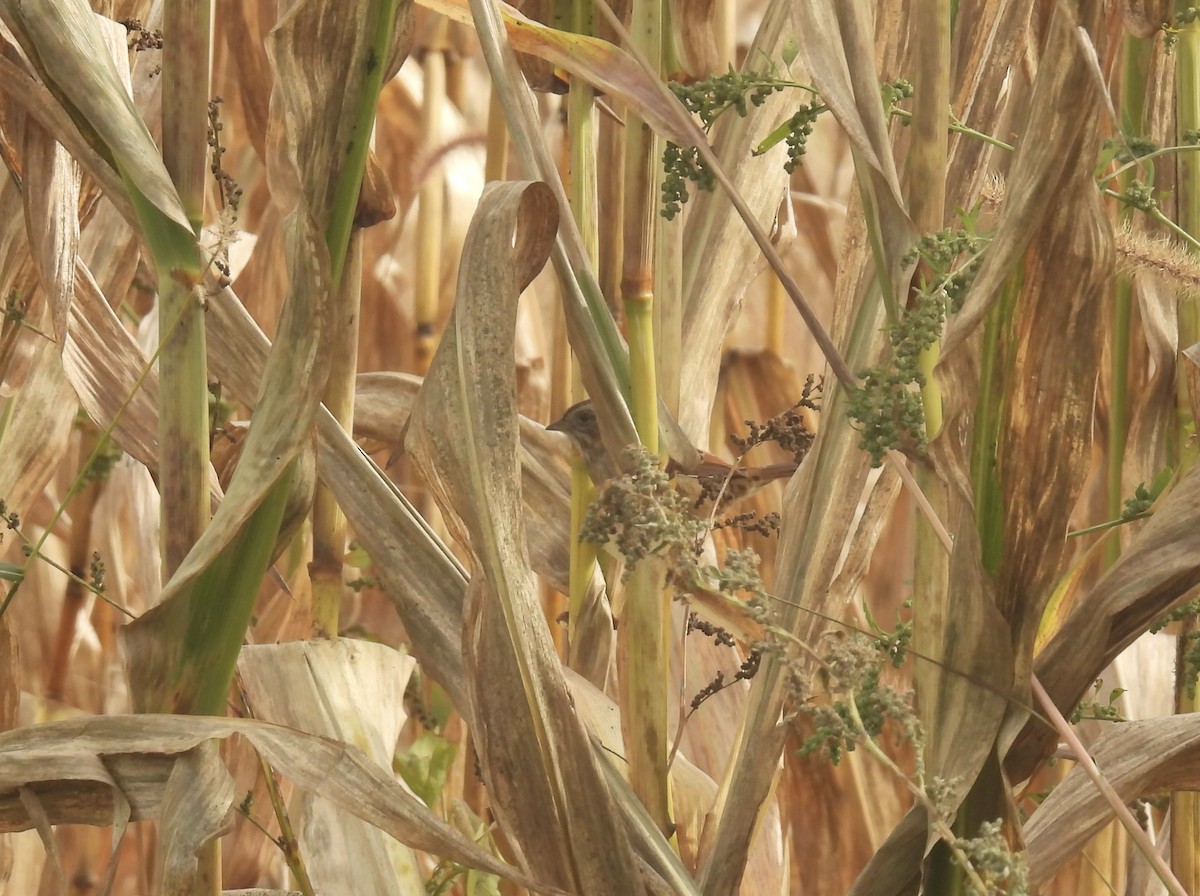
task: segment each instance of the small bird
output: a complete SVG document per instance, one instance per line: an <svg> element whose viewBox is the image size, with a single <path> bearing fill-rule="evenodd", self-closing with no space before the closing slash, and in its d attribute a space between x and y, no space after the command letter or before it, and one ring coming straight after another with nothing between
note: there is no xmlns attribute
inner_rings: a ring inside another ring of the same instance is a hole
<svg viewBox="0 0 1200 896"><path fill-rule="evenodd" d="M755 467L736 467L716 456L705 452L698 452L699 461L686 467L671 459L667 463L667 472L674 476L680 491L693 501L697 509L710 507L719 494L721 507L749 497L771 482L789 478L799 466L794 462ZM547 430L561 432L570 438L582 458L592 480L598 486L619 475L621 471L606 449L601 434L597 415L590 401L586 400L569 407L560 418L547 426Z"/></svg>

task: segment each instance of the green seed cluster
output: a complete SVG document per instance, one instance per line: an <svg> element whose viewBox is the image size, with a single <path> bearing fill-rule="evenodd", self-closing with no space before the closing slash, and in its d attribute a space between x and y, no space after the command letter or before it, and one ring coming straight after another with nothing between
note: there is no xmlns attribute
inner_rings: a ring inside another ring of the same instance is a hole
<svg viewBox="0 0 1200 896"><path fill-rule="evenodd" d="M1131 520L1149 511L1156 499L1156 495L1151 492L1144 483L1139 483L1135 488L1134 495L1125 500L1121 516L1121 520Z"/></svg>
<svg viewBox="0 0 1200 896"><path fill-rule="evenodd" d="M672 220L680 211L689 198L687 181L695 182L700 190L710 193L715 187L715 177L709 168L702 163L697 147L681 147L668 141L663 154L663 166L665 174L661 191L662 205L661 215L668 220Z"/></svg>
<svg viewBox="0 0 1200 896"><path fill-rule="evenodd" d="M1196 21L1200 16L1200 9L1194 6L1175 13L1163 28L1165 35L1165 47L1168 52L1172 51L1178 39L1178 32L1184 27Z"/></svg>
<svg viewBox="0 0 1200 896"><path fill-rule="evenodd" d="M1000 819L981 823L976 836L972 838L956 838L955 845L963 852L983 883L985 890L976 896L1023 896L1029 892L1028 869L1023 853L1013 853L1004 837Z"/></svg>
<svg viewBox="0 0 1200 896"><path fill-rule="evenodd" d="M1154 212L1159 207L1154 195L1153 186L1141 181L1133 181L1120 196L1127 204L1138 210L1149 213Z"/></svg>
<svg viewBox="0 0 1200 896"><path fill-rule="evenodd" d="M1081 701L1072 714L1071 719L1072 724L1076 724L1085 719L1102 721L1119 722L1128 721L1121 714L1115 703L1127 690L1123 688L1115 688L1110 691L1106 703L1102 703L1097 700L1089 701ZM1097 679L1093 686L1093 692L1098 697L1103 684L1103 679Z"/></svg>
<svg viewBox="0 0 1200 896"><path fill-rule="evenodd" d="M965 229L943 231L923 237L904 258L906 266L920 259L933 275L900 319L887 327L892 353L889 365L860 370L861 387L848 399L848 415L862 431L860 446L872 456L873 465L878 466L889 448L923 451L926 446L924 408L919 390L925 385L925 377L918 368L919 357L940 338L947 315L959 310L982 264L984 250L989 238L974 234L971 220L967 220Z"/></svg>
<svg viewBox="0 0 1200 896"><path fill-rule="evenodd" d="M862 382L860 388L849 397L847 414L860 431L860 448L871 454L873 466L879 466L889 449L902 447L921 452L927 445L924 426L924 413L920 395L913 386L921 375L888 368L873 368L858 373Z"/></svg>
<svg viewBox="0 0 1200 896"><path fill-rule="evenodd" d="M1198 682L1200 682L1200 630L1191 630L1181 635L1180 654L1183 680L1189 699L1195 699ZM1200 598L1196 598L1172 611L1156 622L1149 630L1154 634L1173 622L1180 621L1194 621L1200 614Z"/></svg>
<svg viewBox="0 0 1200 896"><path fill-rule="evenodd" d="M801 105L788 122L785 140L788 157L784 165L785 171L790 175L800 166L807 151L807 143L818 115L828 108L815 100L807 105Z"/></svg>
<svg viewBox="0 0 1200 896"><path fill-rule="evenodd" d="M776 76L733 70L731 66L727 74L709 76L689 84L670 82L670 88L688 110L699 117L703 126L708 129L723 112L731 108L741 117L748 115L747 100L754 106L761 106L772 93L782 91L784 86Z"/></svg>
<svg viewBox="0 0 1200 896"><path fill-rule="evenodd" d="M906 267L919 259L925 263L934 276L922 292L927 293L943 291L949 304L948 312L953 313L959 310L982 264L984 250L992 237L974 233L973 221L968 218L962 229L948 229L924 236L918 242L902 261Z"/></svg>
<svg viewBox="0 0 1200 896"><path fill-rule="evenodd" d="M731 108L739 117L746 117L750 106L761 106L772 93L781 91L790 84L772 75L737 71L731 68L726 74L709 76L689 84L671 82L668 86L689 112L697 116L705 130L709 130L719 116ZM700 190L711 191L715 188L715 178L700 158L697 148L668 143L663 154L664 181L662 189L662 215L669 220L673 219L688 200L688 181L695 183ZM810 123L797 125L795 134L788 128L789 164L797 164L804 151L804 143L812 129Z"/></svg>
<svg viewBox="0 0 1200 896"><path fill-rule="evenodd" d="M687 499L676 490L655 456L640 446L631 446L627 452L629 473L612 479L602 488L589 508L581 527L580 540L601 544L612 543L626 561L626 576L638 562L651 555L663 556L677 574L696 569L696 550L708 531L707 523L690 515Z"/></svg>
<svg viewBox="0 0 1200 896"><path fill-rule="evenodd" d="M882 670L890 659L874 646L870 638L855 633L840 641L823 657L828 688L828 703L803 703L801 711L812 719L816 729L804 742L799 751L800 756L818 754L837 765L844 753L854 751L861 737L876 738L889 720L895 723L903 738L919 742L919 726L908 697L881 682Z"/></svg>

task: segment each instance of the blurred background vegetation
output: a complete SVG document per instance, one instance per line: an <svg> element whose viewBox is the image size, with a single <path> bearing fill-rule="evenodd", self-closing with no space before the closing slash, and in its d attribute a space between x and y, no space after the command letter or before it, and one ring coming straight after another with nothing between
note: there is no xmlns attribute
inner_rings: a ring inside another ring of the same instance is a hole
<svg viewBox="0 0 1200 896"><path fill-rule="evenodd" d="M516 10L484 0L314 2L3 0L0 64L0 297L0 497L5 523L0 604L0 893L211 893L253 887L309 893L573 893L836 894L1200 892L1196 591L1200 578L1198 243L1200 28L1195 10L1168 2L640 0L528 0ZM584 521L594 489L568 438L543 427L587 396L611 456L640 441L639 475L601 484L602 523ZM744 469L801 460L794 476L700 518L675 495L703 465L702 450ZM1084 748L1096 757L1106 790L1087 779Z"/></svg>

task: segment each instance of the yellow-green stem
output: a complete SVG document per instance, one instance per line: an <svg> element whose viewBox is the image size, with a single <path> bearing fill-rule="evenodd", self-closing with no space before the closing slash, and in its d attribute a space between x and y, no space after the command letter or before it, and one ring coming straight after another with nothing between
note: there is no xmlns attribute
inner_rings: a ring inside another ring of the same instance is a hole
<svg viewBox="0 0 1200 896"><path fill-rule="evenodd" d="M422 182L419 193L417 224L417 253L414 298L416 332L416 367L422 373L427 370L437 344L435 327L440 313L442 241L444 225L444 168L436 161L430 167ZM421 114L422 149L428 159L438 150L441 139L441 112L446 102L446 70L444 45L449 22L439 17L430 36L430 42L421 50L421 59L424 87Z"/></svg>
<svg viewBox="0 0 1200 896"><path fill-rule="evenodd" d="M331 491L319 481L314 492L312 515L313 558L309 567L312 590L312 611L313 635L333 638L338 634L340 608L343 595L343 565L347 535L346 518ZM361 290L362 236L360 231L353 237L335 303L335 324L332 328L329 373L322 401L344 430L353 430L355 389L358 354L358 325Z"/></svg>
<svg viewBox="0 0 1200 896"><path fill-rule="evenodd" d="M1194 792L1174 791L1171 797L1171 865L1184 889L1191 893L1200 892L1200 855L1196 849L1200 839L1200 800ZM1186 143L1184 136L1200 127L1200 22L1191 22L1180 31L1176 48L1176 111L1177 143ZM1182 153L1176 156L1178 168L1178 226L1192 237L1200 235L1200 160L1192 153ZM1176 460L1181 471L1196 461L1198 451L1195 441L1197 422L1192 417L1186 376L1177 376L1177 395ZM1194 296L1184 294L1178 301L1178 343L1181 347L1193 345L1200 338L1200 306ZM1177 675L1176 702L1179 711L1194 703L1183 691L1184 675ZM1175 10L1180 11L1190 5L1179 0ZM1177 648L1181 653L1184 647L1182 643Z"/></svg>
<svg viewBox="0 0 1200 896"><path fill-rule="evenodd" d="M580 542L579 534L582 521L593 495L592 484L581 462L572 465L570 580L568 602L568 664L599 687L604 688L612 640L611 617L606 609L593 603L605 599L590 588L597 554L595 544ZM571 210L589 260L595 267L599 254L597 174L595 93L589 84L579 79L573 82L567 97L568 157L567 183ZM590 35L595 32L595 13L590 0L572 0L564 25L575 33ZM580 372L572 354L568 382L574 398L581 397ZM570 355L563 339L564 354Z"/></svg>
<svg viewBox="0 0 1200 896"><path fill-rule="evenodd" d="M632 788L661 830L672 831L668 781L670 664L670 596L665 591L661 563L645 559L630 573L624 614L618 632L618 673L623 734ZM642 444L652 453L658 454L658 401L654 332L654 272L660 143L648 125L630 111L626 129L623 273L621 284L629 347L632 415ZM634 42L661 74L665 4L660 0L634 0L630 30Z"/></svg>

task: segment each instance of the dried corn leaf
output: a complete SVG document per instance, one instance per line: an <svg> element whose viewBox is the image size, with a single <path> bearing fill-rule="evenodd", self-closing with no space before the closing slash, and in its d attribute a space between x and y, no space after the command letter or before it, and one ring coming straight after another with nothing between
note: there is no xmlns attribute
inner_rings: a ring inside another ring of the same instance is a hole
<svg viewBox="0 0 1200 896"><path fill-rule="evenodd" d="M154 695L152 701L185 706L190 690L218 691L221 674L199 674L198 669L231 670L252 605L253 593L247 585L235 612L228 608L220 630L199 638L195 617L210 619L199 606L218 599L228 605L231 586L227 576L253 577L251 557L266 559L272 546L264 544L283 489L292 489L293 462L309 441L328 366L323 343L331 316L331 253L346 250L330 235L336 207L357 201L358 182L351 197L340 191L362 172L349 170L355 141L365 140L359 109L375 103L369 77L384 62L375 57L370 28L382 14L374 0L364 0L352 8L301 2L294 4L271 34L267 49L276 74L267 160L275 199L292 209L284 230L290 278L289 296L278 326L278 337L265 367L262 396L225 502L164 591L164 604L126 629L134 678ZM406 28L403 14L395 22L401 39ZM242 556L233 564L231 551Z"/></svg>
<svg viewBox="0 0 1200 896"><path fill-rule="evenodd" d="M37 341L30 359L30 369L19 389L8 400L12 401L11 415L4 425L0 445L0 494L10 511L24 515L45 487L66 454L70 432L77 408L74 392L65 375L58 345L36 336Z"/></svg>
<svg viewBox="0 0 1200 896"><path fill-rule="evenodd" d="M168 799L182 798L171 782L181 758L194 769L194 752L210 740L243 735L273 767L304 789L311 790L412 847L500 875L540 892L548 892L517 870L491 857L442 821L393 778L392 773L347 744L258 721L155 714L94 717L50 723L0 734L0 832L28 830L33 823L17 792L21 788L37 797L51 824L111 825L127 812L129 820L156 818L169 808ZM195 805L188 820L197 825L206 817L211 824L188 834L198 840L214 834L212 804ZM232 787L223 798L222 822L234 811ZM216 774L213 765L204 765L206 777Z"/></svg>
<svg viewBox="0 0 1200 896"><path fill-rule="evenodd" d="M607 307L570 208L556 162L545 143L541 123L530 92L520 72L505 26L507 21L496 6L482 0L469 0L474 23L496 92L502 104L514 146L526 173L547 183L554 194L560 220L559 233L554 245L553 260L561 291L569 341L579 362L582 380L603 422L602 431L620 447L638 442L637 435L623 393L628 393L629 371L628 352ZM623 66L644 85L651 84L643 72L626 62ZM568 46L580 47L583 36L562 34ZM596 45L593 49L601 56L609 51ZM675 103L674 115L682 111ZM513 35L527 33L519 28Z"/></svg>
<svg viewBox="0 0 1200 896"><path fill-rule="evenodd" d="M993 123L1007 123L1006 113L1011 89L1012 70L1028 36L1027 24L1034 0L970 0L960 3L952 36L954 68L950 81L953 93L951 100L952 112L960 120L973 127L982 124L990 132L1004 134ZM992 173L989 163L997 151L992 144L967 134L951 133L946 193L961 208L972 208L986 180Z"/></svg>
<svg viewBox="0 0 1200 896"><path fill-rule="evenodd" d="M718 46L716 30L716 0L670 0L671 29L675 36L684 69L682 75L700 78L713 73L720 73L726 65Z"/></svg>
<svg viewBox="0 0 1200 896"><path fill-rule="evenodd" d="M164 219L189 234L192 230L157 148L130 95L128 87L112 60L111 45L124 47L125 27L94 13L84 0L47 0L35 4L16 0L4 0L0 13L47 84L69 110L79 127L90 133L130 188L156 208Z"/></svg>
<svg viewBox="0 0 1200 896"><path fill-rule="evenodd" d="M239 658L239 674L255 718L348 743L362 750L372 761L384 768L391 766L397 740L405 721L404 692L416 661L386 645L346 639L244 646ZM419 891L423 883L412 851L322 798L319 792L304 792L294 799L288 811L299 832L300 847L315 888L321 892L378 893Z"/></svg>
<svg viewBox="0 0 1200 896"><path fill-rule="evenodd" d="M635 861L587 733L573 709L554 647L541 621L523 536L512 340L518 294L543 265L553 240L557 217L554 196L543 184L492 184L485 191L464 248L455 307L410 420L407 446L458 538L471 550L473 566L463 625L472 730L493 805L531 869L541 879L580 893L634 892L639 886Z"/></svg>
<svg viewBox="0 0 1200 896"><path fill-rule="evenodd" d="M948 320L942 353L948 354L979 325L1002 287L1037 234L1044 233L1043 222L1055 212L1057 204L1048 202L1046 197L1056 194L1061 185L1081 177L1081 171L1091 172L1095 157L1086 155L1096 137L1094 119L1100 109L1094 65L1081 44L1091 40L1086 30L1075 27L1061 7L1055 7L1054 22L1038 73L1034 98L1028 103L1028 118L1020 125L1019 176L1015 173L1007 184L1003 219L988 249L984 262L962 309Z"/></svg>
<svg viewBox="0 0 1200 896"><path fill-rule="evenodd" d="M156 374L148 371L150 365L111 307L88 269L80 263L77 268L66 343L63 352L63 366L83 408L98 425L105 428L113 423L113 437L122 449L152 470L157 468L157 424L158 384ZM214 493L221 493L213 476Z"/></svg>
<svg viewBox="0 0 1200 896"><path fill-rule="evenodd" d="M496 4L514 50L544 59L582 79L600 91L626 100L638 108L640 114L662 135L680 144L690 145L694 131L683 107L668 98L629 54L609 42L594 37L557 30L532 20L505 3ZM417 4L463 24L475 25L467 0L417 0Z"/></svg>
<svg viewBox="0 0 1200 896"><path fill-rule="evenodd" d="M466 706L465 678L462 667L461 616L467 576L451 553L380 469L366 456L323 407L317 413L318 451L318 477L331 488L355 532L356 539L371 556L388 595L393 600L423 669L443 685L458 706ZM240 401L253 405L259 392L261 375L270 344L231 288L224 288L212 295L208 316L210 368ZM390 410L386 405L400 394L394 389L385 391L382 402L368 398L365 406L369 416L375 413L401 420L405 401ZM374 432L396 434L376 422Z"/></svg>
<svg viewBox="0 0 1200 896"><path fill-rule="evenodd" d="M1155 621L1188 598L1190 590L1200 584L1200 468L1193 467L1181 478L1117 561L1084 597L1080 598L1060 629L1035 660L1035 672L1058 707L1074 707L1102 669ZM1051 735L1040 724L1032 723L1024 731L1009 761L1010 776L1018 780L1024 778L1043 754Z"/></svg>
<svg viewBox="0 0 1200 896"><path fill-rule="evenodd" d="M705 444L725 340L736 321L745 293L764 261L752 237L724 191L697 194L689 212L683 242L692 249L685 254L682 293L684 303L679 381L679 421L694 443ZM785 91L772 93L761 105L751 106L746 118L725 114L712 131L713 148L756 220L768 230L778 213L787 189L787 175L781 164L782 146L754 158L753 149L789 114L794 98ZM770 70L779 58L787 33L790 3L773 0L758 30L747 60L758 70Z"/></svg>
<svg viewBox="0 0 1200 896"><path fill-rule="evenodd" d="M48 297L54 337L60 345L66 334L68 310L73 298L76 265L79 248L78 212L80 177L78 166L63 147L43 128L31 121L26 121L23 150L23 192L27 240L43 286Z"/></svg>
<svg viewBox="0 0 1200 896"><path fill-rule="evenodd" d="M173 763L162 790L159 830L161 845L156 857L161 869L162 891L165 896L185 896L193 891L199 866L197 855L201 848L227 831L233 822L229 812L236 794L234 781L220 760L216 744L209 741L180 754Z"/></svg>
<svg viewBox="0 0 1200 896"><path fill-rule="evenodd" d="M875 259L882 288L899 303L901 299L901 259L915 241L916 234L904 204L880 92L881 77L877 69L872 37L874 30L870 6L862 3L806 3L795 5L793 13L805 63L823 102L828 106L851 142L858 184L868 222L868 234L875 247Z"/></svg>
<svg viewBox="0 0 1200 896"><path fill-rule="evenodd" d="M1200 790L1200 714L1193 713L1124 723L1111 727L1089 747L1089 752L1107 781L1126 804L1168 790ZM1024 828L1031 883L1040 887L1045 885L1057 869L1077 854L1098 831L1113 819L1111 806L1082 768L1074 768L1050 793L1038 807Z"/></svg>
<svg viewBox="0 0 1200 896"><path fill-rule="evenodd" d="M1189 403L1193 420L1200 420L1200 342L1185 348L1181 353L1183 359L1182 364L1188 393Z"/></svg>

